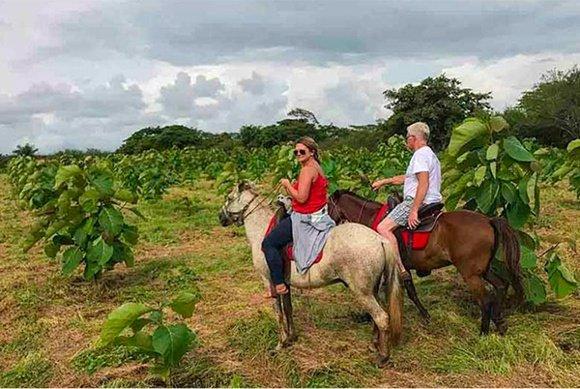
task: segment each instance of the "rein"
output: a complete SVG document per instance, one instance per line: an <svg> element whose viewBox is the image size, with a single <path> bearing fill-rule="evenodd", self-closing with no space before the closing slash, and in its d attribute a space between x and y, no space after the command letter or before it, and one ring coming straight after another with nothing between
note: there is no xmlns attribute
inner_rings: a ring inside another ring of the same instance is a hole
<svg viewBox="0 0 580 389"><path fill-rule="evenodd" d="M270 196L271 196L276 193L280 186L280 184L279 183L276 187L265 196L246 214L246 212L250 206L256 199L260 197L259 193L254 196L248 203L239 213L241 217L242 222L255 211L261 207L267 200L271 201Z"/></svg>
<svg viewBox="0 0 580 389"><path fill-rule="evenodd" d="M369 201L367 200L366 199L360 211L357 223L361 224L360 223L362 219L362 216L367 204L368 204Z"/></svg>

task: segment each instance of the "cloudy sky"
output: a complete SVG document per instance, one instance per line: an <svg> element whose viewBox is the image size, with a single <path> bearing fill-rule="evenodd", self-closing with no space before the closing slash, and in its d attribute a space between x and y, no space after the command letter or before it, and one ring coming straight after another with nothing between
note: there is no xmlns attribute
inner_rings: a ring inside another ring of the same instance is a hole
<svg viewBox="0 0 580 389"><path fill-rule="evenodd" d="M282 119L289 110L297 106L313 111L321 122L332 122L339 125L371 123L387 116L381 91L445 72L477 91L493 91L493 106L499 110L516 102L522 91L531 87L547 69L567 69L580 61L580 1L550 1L437 0L411 1L175 1L48 1L0 0L0 153L8 153L17 145L29 141L46 153L66 148L84 149L90 147L113 150L131 133L146 126L178 123L213 132L234 131L244 124L267 124Z"/></svg>

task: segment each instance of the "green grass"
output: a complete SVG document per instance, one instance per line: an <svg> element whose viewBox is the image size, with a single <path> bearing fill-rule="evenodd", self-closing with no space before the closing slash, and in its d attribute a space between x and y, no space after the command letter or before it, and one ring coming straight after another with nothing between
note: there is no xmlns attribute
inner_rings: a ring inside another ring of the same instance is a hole
<svg viewBox="0 0 580 389"><path fill-rule="evenodd" d="M263 355L273 352L278 342L277 327L277 323L272 314L260 311L257 314L250 317L241 318L235 321L229 330L229 344L240 352L246 356L254 356Z"/></svg>
<svg viewBox="0 0 580 389"><path fill-rule="evenodd" d="M184 364L173 372L172 385L178 387L232 387L236 388L243 387L250 387L254 386L248 379L239 373L228 371L206 357L195 353L191 353L193 354L190 358L190 363Z"/></svg>
<svg viewBox="0 0 580 389"><path fill-rule="evenodd" d="M128 362L145 362L150 360L151 358L134 348L113 345L111 346L94 348L90 348L82 351L75 355L71 362L72 367L80 371L92 374L106 367L115 367L120 366Z"/></svg>
<svg viewBox="0 0 580 389"><path fill-rule="evenodd" d="M36 321L31 321L24 319L20 319L19 326L20 330L12 340L0 344L0 353L12 353L18 355L26 355L31 352L39 350L42 344L42 340L46 333L46 326Z"/></svg>
<svg viewBox="0 0 580 389"><path fill-rule="evenodd" d="M53 374L53 365L47 358L40 353L30 353L9 370L0 373L0 387L42 387L47 385Z"/></svg>
<svg viewBox="0 0 580 389"><path fill-rule="evenodd" d="M199 334L200 346L188 354L172 376L172 385L209 387L282 386L318 387L339 386L580 386L580 329L577 324L580 311L577 295L530 311L517 311L508 317L509 329L506 336L479 336L479 310L454 268L436 271L430 276L416 281L419 296L433 317L430 324L422 324L415 306L405 297L403 341L390 353L394 367L379 370L375 363L376 354L368 349L372 335L371 323L343 285L294 294L295 322L299 338L294 347L275 352L278 336L276 318L269 304L262 299L263 288L254 271L243 228L218 226L217 214L222 201L208 182L197 182L191 185L174 188L160 201L138 204L147 219L132 218L142 232L134 268L118 266L96 283L87 283L76 275L70 278L60 276L58 264L48 261L38 249L23 255L19 247L31 219L15 207L15 202L0 192L0 210L7 220L21 220L21 223L0 223L0 294L0 318L5 328L0 334L0 386L57 386L64 381L71 386L144 387L160 385L145 369L134 371L124 367L148 362L146 357L129 349L113 347L103 349L85 348L95 340L108 313L125 301L163 302L181 291L194 292L201 300L188 324ZM579 243L580 209L573 196L560 187L544 188L542 214L537 230L546 242L569 240ZM563 258L574 272L580 269L577 252L569 244L562 244Z"/></svg>

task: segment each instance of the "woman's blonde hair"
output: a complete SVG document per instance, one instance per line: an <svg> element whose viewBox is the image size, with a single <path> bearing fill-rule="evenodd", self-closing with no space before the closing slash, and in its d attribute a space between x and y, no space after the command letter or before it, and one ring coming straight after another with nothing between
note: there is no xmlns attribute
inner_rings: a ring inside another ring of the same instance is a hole
<svg viewBox="0 0 580 389"><path fill-rule="evenodd" d="M313 155L314 159L320 164L321 163L319 153L320 153L318 144L316 142L313 138L306 136L299 139L294 143L297 144L301 144L305 146L310 150Z"/></svg>

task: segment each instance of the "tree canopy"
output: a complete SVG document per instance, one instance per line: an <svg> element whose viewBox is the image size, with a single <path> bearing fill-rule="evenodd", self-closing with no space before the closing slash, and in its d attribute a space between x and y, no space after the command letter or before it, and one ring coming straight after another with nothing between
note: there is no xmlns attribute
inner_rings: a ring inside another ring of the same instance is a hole
<svg viewBox="0 0 580 389"><path fill-rule="evenodd" d="M17 156L31 156L35 155L38 151L38 149L33 145L29 143L27 143L23 145L18 145L15 150L14 149L12 153Z"/></svg>
<svg viewBox="0 0 580 389"><path fill-rule="evenodd" d="M542 76L541 81L535 85L531 90L524 92L516 107L508 110L512 116L510 121L510 115L506 115L518 134L523 137L534 137L541 143L560 147L564 147L571 141L580 137L580 68L576 66L566 71L559 71L553 70Z"/></svg>
<svg viewBox="0 0 580 389"><path fill-rule="evenodd" d="M163 150L172 148L195 147L210 147L218 145L227 149L232 140L232 136L228 134L212 134L195 129L179 125L173 125L164 127L148 127L140 130L134 133L124 141L122 145L116 152L128 154L136 154L148 149Z"/></svg>
<svg viewBox="0 0 580 389"><path fill-rule="evenodd" d="M426 122L429 126L431 131L430 143L436 150L440 150L448 143L453 126L461 122L467 117L476 115L480 112L489 110L490 106L488 101L491 97L491 93L476 93L467 88L461 88L461 81L442 75L434 78L430 76L417 85L408 84L398 89L389 89L383 92L384 96L387 101L386 108L391 109L393 113L384 124L389 135L396 134L405 135L407 126L418 121Z"/></svg>

